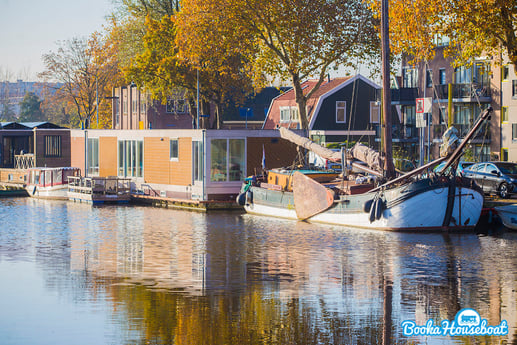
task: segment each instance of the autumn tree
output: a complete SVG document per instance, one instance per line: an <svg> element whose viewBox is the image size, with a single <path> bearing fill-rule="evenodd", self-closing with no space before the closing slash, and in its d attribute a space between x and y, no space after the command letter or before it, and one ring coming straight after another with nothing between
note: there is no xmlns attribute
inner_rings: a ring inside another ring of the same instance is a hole
<svg viewBox="0 0 517 345"><path fill-rule="evenodd" d="M201 55L192 60L179 55L179 47L175 39L177 31L175 16L163 16L161 20L157 21L148 17L146 24L147 31L144 37L144 51L135 58L132 65L127 71L131 79L151 93L153 98L161 99L164 103L173 89L179 87L184 88L190 91L191 106L197 90L197 81L201 80L200 93L202 98L211 102L216 105L216 117L215 124L216 128L220 128L222 121L221 116L222 108L229 99L236 100L244 99L245 93L251 91L251 81L247 74L241 69L245 66L241 59L242 55L219 50L219 54ZM195 118L196 114L191 111L191 115ZM206 123L202 127L207 127Z"/></svg>
<svg viewBox="0 0 517 345"><path fill-rule="evenodd" d="M43 79L57 81L60 85L56 92L67 98L74 106L80 121L88 129L92 117L97 111L97 95L100 105L104 100L105 91L108 87L111 80L117 75L118 67L116 61L110 53L102 48L103 42L102 37L95 33L89 40L76 38L60 43L57 51L42 55L46 70L40 74ZM111 114L106 114L107 118L111 118Z"/></svg>
<svg viewBox="0 0 517 345"><path fill-rule="evenodd" d="M474 57L486 55L498 56L503 49L512 63L517 67L517 7L514 0L481 0L477 1L461 0L391 0L390 5L390 31L391 45L394 53L405 54L414 57L416 61L423 61L433 59L434 51L440 38L446 38L450 41L448 46L444 51L447 56L453 57L458 66L471 63ZM370 3L375 12L380 13L380 5L378 0L371 0Z"/></svg>
<svg viewBox="0 0 517 345"><path fill-rule="evenodd" d="M330 68L337 65L351 66L368 59L378 51L378 36L375 30L373 17L368 6L359 0L334 1L330 0L225 0L216 1L184 0L179 15L178 25L182 40L180 47L186 56L195 59L203 50L210 49L214 55L221 52L234 51L246 55L245 61L252 66L253 75L260 78L266 75L274 76L290 82L294 89L302 127L308 129L306 106L307 100L319 87L325 81ZM316 86L308 92L302 91L302 84L306 79L315 77L319 80Z"/></svg>

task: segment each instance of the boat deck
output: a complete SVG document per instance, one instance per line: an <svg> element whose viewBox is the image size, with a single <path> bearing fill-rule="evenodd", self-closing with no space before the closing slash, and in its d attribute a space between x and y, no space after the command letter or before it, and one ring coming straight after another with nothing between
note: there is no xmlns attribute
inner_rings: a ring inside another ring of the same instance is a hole
<svg viewBox="0 0 517 345"><path fill-rule="evenodd" d="M108 177L88 177L70 176L68 179L68 196L69 200L78 202L99 203L126 203L130 201L130 186L131 180L130 178Z"/></svg>

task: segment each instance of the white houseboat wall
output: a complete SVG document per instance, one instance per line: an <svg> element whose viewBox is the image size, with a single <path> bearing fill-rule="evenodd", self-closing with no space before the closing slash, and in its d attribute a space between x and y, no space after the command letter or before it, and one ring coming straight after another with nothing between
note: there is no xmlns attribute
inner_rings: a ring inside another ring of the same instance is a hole
<svg viewBox="0 0 517 345"><path fill-rule="evenodd" d="M72 165L81 168L82 176L86 175L85 166L87 165L87 176L115 176L132 178L132 193L158 198L207 201L214 200L235 200L245 177L261 172L264 153L267 168L290 166L297 154L295 145L281 139L278 130L157 130L80 130L71 130ZM88 143L85 150L85 137ZM85 151L89 154L85 158Z"/></svg>

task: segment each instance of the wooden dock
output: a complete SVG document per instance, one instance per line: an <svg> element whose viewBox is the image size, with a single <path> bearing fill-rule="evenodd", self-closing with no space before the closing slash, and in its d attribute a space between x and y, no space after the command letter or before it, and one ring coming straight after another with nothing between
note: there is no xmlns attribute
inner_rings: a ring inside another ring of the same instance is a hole
<svg viewBox="0 0 517 345"><path fill-rule="evenodd" d="M68 179L68 199L75 202L100 203L128 203L130 200L130 186L131 180L130 178L110 177L90 177L70 176Z"/></svg>
<svg viewBox="0 0 517 345"><path fill-rule="evenodd" d="M244 209L233 200L209 200L205 201L163 197L151 195L139 194L131 194L131 201L135 203L156 206L154 207L159 207L183 209L205 212L213 210L241 210Z"/></svg>

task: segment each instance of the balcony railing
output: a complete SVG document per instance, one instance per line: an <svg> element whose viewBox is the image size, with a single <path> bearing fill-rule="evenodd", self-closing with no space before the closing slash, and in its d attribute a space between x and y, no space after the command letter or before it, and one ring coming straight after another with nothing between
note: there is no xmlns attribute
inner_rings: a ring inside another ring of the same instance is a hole
<svg viewBox="0 0 517 345"><path fill-rule="evenodd" d="M490 134L490 125L488 122L487 127L483 126L482 129L478 130L472 139L485 139L489 141L491 137ZM472 127L472 125L462 124L452 124L458 131L458 137L463 138L469 131ZM437 139L441 139L448 127L444 124L439 124L437 125L433 125L433 131L435 135L433 136Z"/></svg>
<svg viewBox="0 0 517 345"><path fill-rule="evenodd" d="M400 88L396 89L391 89L391 98L392 102L400 103L401 102L416 102L416 98L418 98L418 88Z"/></svg>
<svg viewBox="0 0 517 345"><path fill-rule="evenodd" d="M452 97L456 99L468 99L487 98L491 98L490 86L473 83L471 84L453 84L452 90L453 94ZM449 90L448 85L436 85L435 87L437 94L438 99L448 99L449 95Z"/></svg>

